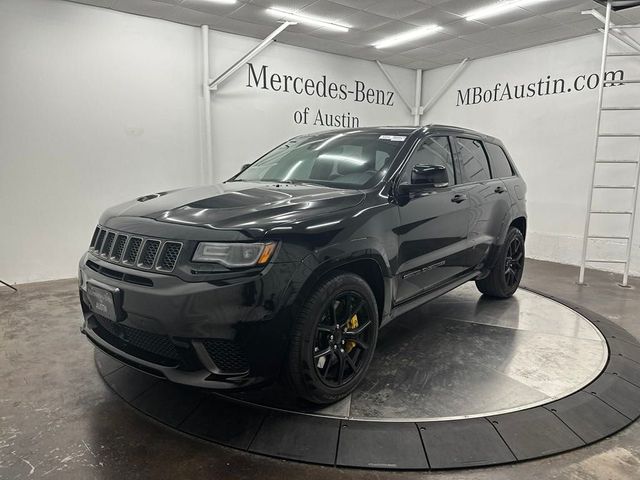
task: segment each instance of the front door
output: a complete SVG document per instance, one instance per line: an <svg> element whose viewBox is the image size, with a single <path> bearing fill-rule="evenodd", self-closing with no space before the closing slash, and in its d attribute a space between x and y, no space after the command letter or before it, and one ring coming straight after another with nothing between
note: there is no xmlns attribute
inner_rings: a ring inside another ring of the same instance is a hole
<svg viewBox="0 0 640 480"><path fill-rule="evenodd" d="M417 165L445 166L448 174L449 184L445 186L430 188L415 193L407 200L398 206L400 223L397 231L399 246L398 270L396 278L396 304L409 300L434 288L461 273L465 270L465 254L468 225L468 202L464 193L457 185L450 140L447 136L426 137L412 155L401 174L400 183L411 183L411 170Z"/></svg>

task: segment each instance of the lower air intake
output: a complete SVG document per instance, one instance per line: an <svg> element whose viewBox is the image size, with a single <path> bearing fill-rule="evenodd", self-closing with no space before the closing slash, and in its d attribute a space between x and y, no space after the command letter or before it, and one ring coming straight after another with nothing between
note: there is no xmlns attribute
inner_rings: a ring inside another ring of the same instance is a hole
<svg viewBox="0 0 640 480"><path fill-rule="evenodd" d="M202 342L207 352L215 364L222 373L229 374L242 374L247 372L249 368L247 357L243 349L235 342L231 340L221 339L207 339Z"/></svg>

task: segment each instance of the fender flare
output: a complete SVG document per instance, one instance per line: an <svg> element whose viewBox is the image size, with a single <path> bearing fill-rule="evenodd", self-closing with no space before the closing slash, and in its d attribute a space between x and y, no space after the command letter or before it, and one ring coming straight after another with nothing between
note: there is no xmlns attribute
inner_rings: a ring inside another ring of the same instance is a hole
<svg viewBox="0 0 640 480"><path fill-rule="evenodd" d="M342 243L329 245L306 256L302 261L300 270L303 278L290 284L291 287L294 283L300 286L290 289L290 300L288 304L293 308L300 305L301 301L317 282L329 273L356 262L365 261L374 262L379 270L381 275L383 292L382 308L379 313L383 324L391 309L393 290L393 276L390 262L384 250L377 239L371 238L364 238Z"/></svg>

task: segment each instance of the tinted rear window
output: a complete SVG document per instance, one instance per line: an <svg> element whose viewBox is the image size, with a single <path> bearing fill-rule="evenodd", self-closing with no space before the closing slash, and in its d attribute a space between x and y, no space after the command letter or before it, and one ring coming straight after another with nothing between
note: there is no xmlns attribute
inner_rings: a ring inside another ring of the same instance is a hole
<svg viewBox="0 0 640 480"><path fill-rule="evenodd" d="M491 178L488 161L486 154L481 141L467 138L457 138L456 140L460 154L460 160L465 182L481 182Z"/></svg>
<svg viewBox="0 0 640 480"><path fill-rule="evenodd" d="M503 149L497 145L489 143L484 143L490 157L491 170L494 178L501 178L513 176L514 173L510 163Z"/></svg>

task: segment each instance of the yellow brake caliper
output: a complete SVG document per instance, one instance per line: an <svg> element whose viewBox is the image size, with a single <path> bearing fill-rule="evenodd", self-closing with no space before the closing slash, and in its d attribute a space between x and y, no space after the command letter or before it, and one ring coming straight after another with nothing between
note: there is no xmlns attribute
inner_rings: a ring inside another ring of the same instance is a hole
<svg viewBox="0 0 640 480"><path fill-rule="evenodd" d="M354 314L348 322L347 327L347 331L357 329L359 325L358 320L357 314ZM345 343L345 350L347 353L351 352L356 345L356 342L353 340L347 340Z"/></svg>

